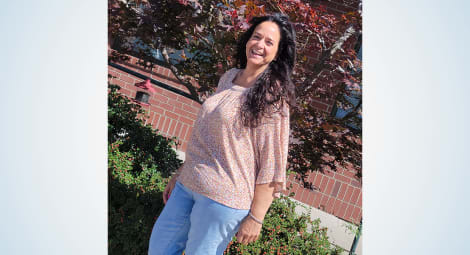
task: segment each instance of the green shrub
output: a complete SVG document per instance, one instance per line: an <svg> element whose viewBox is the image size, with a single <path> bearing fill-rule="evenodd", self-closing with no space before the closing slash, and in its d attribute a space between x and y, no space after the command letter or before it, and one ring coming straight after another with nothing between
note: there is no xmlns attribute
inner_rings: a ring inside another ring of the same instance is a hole
<svg viewBox="0 0 470 255"><path fill-rule="evenodd" d="M237 243L235 237L230 243L224 254L281 254L289 255L300 254L331 255L341 254L342 249L329 243L326 233L327 229L319 227L320 220L311 221L309 215L304 215L298 216L294 211L296 204L287 197L284 196L279 199L274 200L266 215L259 239L255 242L248 245ZM311 232L307 231L307 224L311 225Z"/></svg>
<svg viewBox="0 0 470 255"><path fill-rule="evenodd" d="M123 152L119 151L119 146L123 143L117 142L109 146L108 161L109 166L108 179L109 196L108 203L108 250L109 254L146 254L147 252L150 233L157 216L163 208L162 193L165 183L159 172L157 172L155 167L151 168L142 167L144 168L137 173L132 171L133 160L136 156L131 152Z"/></svg>
<svg viewBox="0 0 470 255"><path fill-rule="evenodd" d="M150 125L144 125L143 118L145 117L145 113L140 106L118 92L120 87L116 85L108 85L108 145L118 141L122 141L120 148L121 152L135 151L135 157L132 171L141 171L143 166L151 167L152 165L158 167L158 170L163 176L168 177L172 171L176 170L182 163L178 158L171 146L176 146L178 145L175 139L169 139L157 134L158 130L154 130Z"/></svg>
<svg viewBox="0 0 470 255"><path fill-rule="evenodd" d="M135 104L127 98L118 93L119 87L110 84L108 98L108 233L108 254L120 254L127 255L147 254L149 237L154 223L163 208L162 192L167 182L167 176L181 165L181 161L176 156L176 152L170 147L176 142L160 135L149 126L145 126L141 118L144 114L139 105Z"/></svg>

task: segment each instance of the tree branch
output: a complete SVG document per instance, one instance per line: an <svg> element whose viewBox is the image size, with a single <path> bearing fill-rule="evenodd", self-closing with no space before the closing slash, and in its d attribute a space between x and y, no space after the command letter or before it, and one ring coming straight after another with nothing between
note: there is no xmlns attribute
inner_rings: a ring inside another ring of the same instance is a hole
<svg viewBox="0 0 470 255"><path fill-rule="evenodd" d="M189 91L191 95L193 100L197 101L198 103L202 104L202 102L194 86L190 83L185 81L184 77L183 76L173 64L171 64L167 49L166 47L162 47L162 51L161 51L164 58L169 67L169 68L180 83L184 85Z"/></svg>
<svg viewBox="0 0 470 255"><path fill-rule="evenodd" d="M357 33L357 32L351 24L346 30L343 34L333 45L329 50L323 51L318 62L313 66L311 74L311 77L315 77L311 80L307 79L300 87L300 91L304 91L314 84L317 78L324 69L326 65L326 61L332 58L336 51L342 48L344 42L348 40L351 36Z"/></svg>

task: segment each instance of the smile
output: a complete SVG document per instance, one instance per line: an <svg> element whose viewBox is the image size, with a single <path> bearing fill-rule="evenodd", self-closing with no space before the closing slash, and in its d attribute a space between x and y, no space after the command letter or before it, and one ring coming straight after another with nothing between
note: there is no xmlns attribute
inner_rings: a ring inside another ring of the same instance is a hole
<svg viewBox="0 0 470 255"><path fill-rule="evenodd" d="M262 57L265 55L261 52L256 52L256 51L252 49L251 51L250 49L250 52L253 56L257 56Z"/></svg>

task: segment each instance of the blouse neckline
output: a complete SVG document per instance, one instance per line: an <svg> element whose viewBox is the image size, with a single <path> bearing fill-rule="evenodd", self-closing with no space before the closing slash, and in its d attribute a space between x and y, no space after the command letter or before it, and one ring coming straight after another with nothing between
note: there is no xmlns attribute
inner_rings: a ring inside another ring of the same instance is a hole
<svg viewBox="0 0 470 255"><path fill-rule="evenodd" d="M238 85L234 83L234 80L239 73L243 70L241 69L235 68L234 67L235 71L233 71L233 74L230 78L230 80L231 88L238 91L244 91L252 88L254 86L250 87L245 87Z"/></svg>

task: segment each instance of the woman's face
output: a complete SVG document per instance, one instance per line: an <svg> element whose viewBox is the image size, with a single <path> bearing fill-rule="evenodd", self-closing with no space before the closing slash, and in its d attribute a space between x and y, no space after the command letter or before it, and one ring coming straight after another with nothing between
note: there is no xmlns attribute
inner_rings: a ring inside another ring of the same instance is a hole
<svg viewBox="0 0 470 255"><path fill-rule="evenodd" d="M276 56L281 35L280 34L280 30L277 24L271 21L266 21L259 24L255 29L253 33L247 43L246 48L247 66L253 65L259 67L267 65L273 60Z"/></svg>

